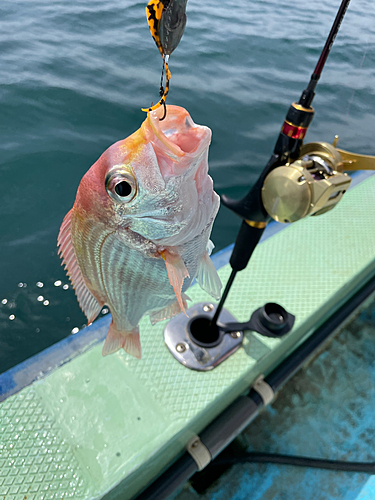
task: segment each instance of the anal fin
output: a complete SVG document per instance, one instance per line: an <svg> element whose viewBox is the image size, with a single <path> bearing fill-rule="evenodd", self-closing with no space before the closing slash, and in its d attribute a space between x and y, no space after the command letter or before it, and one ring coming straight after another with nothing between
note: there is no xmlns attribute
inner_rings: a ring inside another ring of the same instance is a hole
<svg viewBox="0 0 375 500"><path fill-rule="evenodd" d="M178 301L176 301L166 307L161 309L161 310L150 313L150 320L152 325L154 325L158 322L160 322L173 317L182 312L182 310ZM192 300L184 293L182 293L181 296L183 303L184 307L187 308L187 300Z"/></svg>

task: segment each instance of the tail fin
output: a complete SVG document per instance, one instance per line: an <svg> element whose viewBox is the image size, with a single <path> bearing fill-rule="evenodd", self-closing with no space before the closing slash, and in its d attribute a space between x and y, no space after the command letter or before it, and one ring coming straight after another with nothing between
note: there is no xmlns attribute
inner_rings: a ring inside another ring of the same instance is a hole
<svg viewBox="0 0 375 500"><path fill-rule="evenodd" d="M141 359L142 354L139 333L139 328L137 327L130 331L118 331L116 327L112 320L103 348L102 353L103 357L104 356L111 354L117 351L122 348L129 354L137 358L137 359Z"/></svg>

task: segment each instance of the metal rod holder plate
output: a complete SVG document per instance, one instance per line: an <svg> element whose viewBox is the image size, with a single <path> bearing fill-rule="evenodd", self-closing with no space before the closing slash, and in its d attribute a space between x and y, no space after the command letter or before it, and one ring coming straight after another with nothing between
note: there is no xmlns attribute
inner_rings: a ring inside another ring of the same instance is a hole
<svg viewBox="0 0 375 500"><path fill-rule="evenodd" d="M243 337L243 332L234 332L224 335L220 344L213 347L203 347L196 344L191 338L189 326L191 322L195 317L204 316L209 319L213 317L217 306L209 303L203 302L194 305L187 310L187 317L182 313L170 320L166 326L164 333L164 339L167 346L174 357L182 364L188 368L199 371L207 371L211 370L217 366L238 349L242 345ZM220 315L220 323L237 322L236 318L224 308Z"/></svg>

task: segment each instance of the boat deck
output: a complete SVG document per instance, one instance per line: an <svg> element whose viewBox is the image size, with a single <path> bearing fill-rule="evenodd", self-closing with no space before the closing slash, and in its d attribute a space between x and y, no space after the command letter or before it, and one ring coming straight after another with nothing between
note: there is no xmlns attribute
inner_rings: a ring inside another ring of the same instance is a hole
<svg viewBox="0 0 375 500"><path fill-rule="evenodd" d="M348 461L375 462L374 440L375 430L375 300L373 297L368 306L340 332L325 350L289 381L277 397L237 439L226 453L228 457L243 450L303 456L317 458ZM192 482L201 495L189 484L173 500L282 500L286 499L301 500L373 500L375 496L375 476L360 473L340 472L271 464L235 464L214 482L218 471L212 469L196 475Z"/></svg>

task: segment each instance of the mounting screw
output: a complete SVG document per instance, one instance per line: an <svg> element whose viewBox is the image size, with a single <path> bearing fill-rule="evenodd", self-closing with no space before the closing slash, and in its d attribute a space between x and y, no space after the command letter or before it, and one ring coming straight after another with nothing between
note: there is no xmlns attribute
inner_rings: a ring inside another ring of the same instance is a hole
<svg viewBox="0 0 375 500"><path fill-rule="evenodd" d="M241 336L241 332L237 331L238 332L231 332L230 335L232 338L236 338L235 339L240 337Z"/></svg>
<svg viewBox="0 0 375 500"><path fill-rule="evenodd" d="M180 343L176 345L176 351L180 353L182 353L186 351L186 346L182 343Z"/></svg>
<svg viewBox="0 0 375 500"><path fill-rule="evenodd" d="M214 305L212 304L205 304L203 307L203 311L205 312L209 312L213 310L214 309Z"/></svg>
<svg viewBox="0 0 375 500"><path fill-rule="evenodd" d="M195 448L199 446L199 440L195 440L197 441L194 441L191 445L192 448Z"/></svg>

